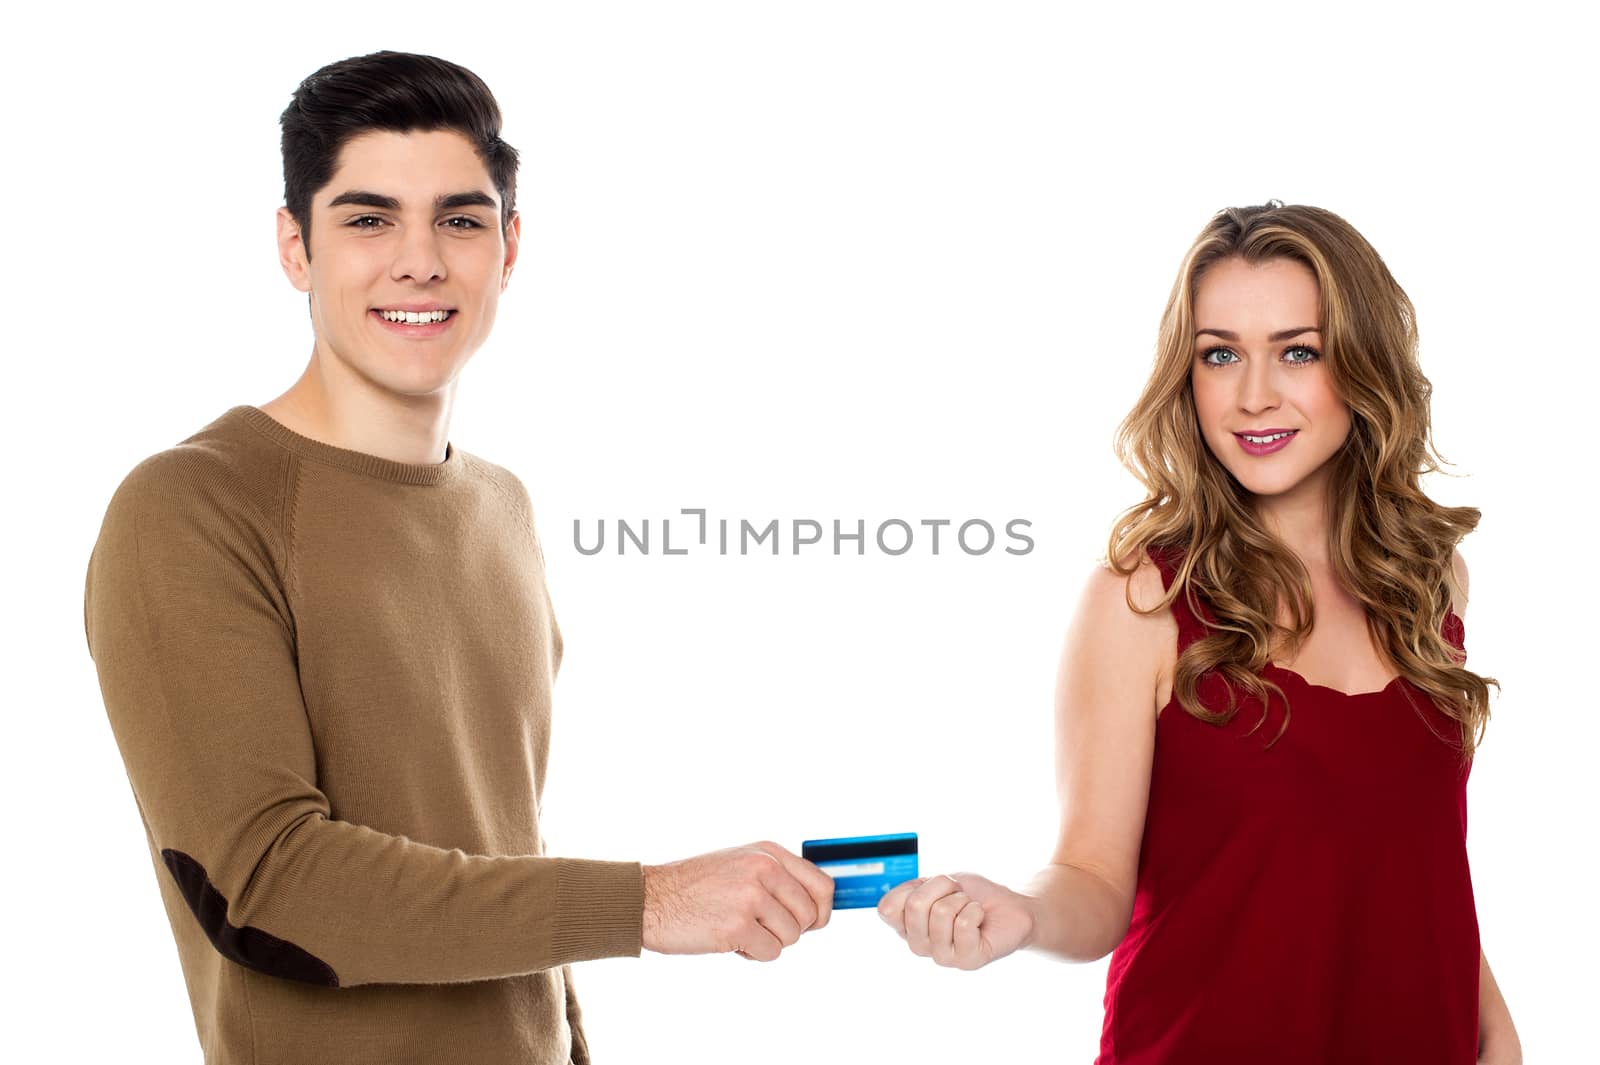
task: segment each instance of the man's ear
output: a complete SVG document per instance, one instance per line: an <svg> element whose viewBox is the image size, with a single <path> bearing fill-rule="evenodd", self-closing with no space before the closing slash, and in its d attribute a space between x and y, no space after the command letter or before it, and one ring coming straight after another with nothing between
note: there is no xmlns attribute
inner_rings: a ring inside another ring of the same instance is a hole
<svg viewBox="0 0 1600 1065"><path fill-rule="evenodd" d="M502 270L501 292L505 291L518 255L520 240L520 213L514 210L505 231L505 240L506 250Z"/></svg>
<svg viewBox="0 0 1600 1065"><path fill-rule="evenodd" d="M285 274L297 290L309 293L311 289L308 255L299 225L286 206L278 208L276 217L277 231L277 241L281 266Z"/></svg>

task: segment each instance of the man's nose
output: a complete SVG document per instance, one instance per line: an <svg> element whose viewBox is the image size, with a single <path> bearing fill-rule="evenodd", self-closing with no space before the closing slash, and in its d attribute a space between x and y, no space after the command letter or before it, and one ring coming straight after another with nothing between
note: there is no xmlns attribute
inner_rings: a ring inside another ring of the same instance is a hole
<svg viewBox="0 0 1600 1065"><path fill-rule="evenodd" d="M391 268L391 275L394 280L410 279L419 283L425 283L446 277L446 269L439 245L439 236L431 225L419 226L409 226L402 229L395 259Z"/></svg>

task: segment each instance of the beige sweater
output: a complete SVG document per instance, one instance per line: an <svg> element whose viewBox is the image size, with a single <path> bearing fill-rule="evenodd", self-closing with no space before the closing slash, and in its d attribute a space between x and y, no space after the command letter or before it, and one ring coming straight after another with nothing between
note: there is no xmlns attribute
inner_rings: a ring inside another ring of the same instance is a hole
<svg viewBox="0 0 1600 1065"><path fill-rule="evenodd" d="M641 951L642 871L638 863L546 858L538 818L550 736L552 686L563 654L526 489L512 473L449 445L444 463L410 465L335 447L294 433L254 406L236 406L188 439L137 464L112 497L86 573L85 627L112 729L123 757L176 943L207 1065L460 1063L522 1065L589 1061L567 963Z"/></svg>

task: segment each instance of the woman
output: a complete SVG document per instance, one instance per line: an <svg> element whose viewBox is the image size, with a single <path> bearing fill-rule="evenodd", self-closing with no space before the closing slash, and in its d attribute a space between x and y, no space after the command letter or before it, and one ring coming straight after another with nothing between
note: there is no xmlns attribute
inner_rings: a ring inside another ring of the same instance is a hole
<svg viewBox="0 0 1600 1065"><path fill-rule="evenodd" d="M1277 202L1218 212L1188 253L1164 314L1153 376L1118 435L1117 452L1149 492L1114 524L1107 559L1088 579L1065 644L1057 690L1057 748L1063 819L1053 862L1021 893L968 873L912 880L884 896L879 912L919 956L971 970L1026 946L1079 962L1111 954L1099 1064L1396 1061L1414 1065L1520 1061L1520 1041L1480 948L1465 842L1467 774L1489 715L1487 679L1463 667L1467 568L1454 547L1480 520L1476 508L1439 506L1420 490L1420 473L1440 468L1429 454L1429 383L1418 368L1413 306L1371 246L1344 220L1326 210Z"/></svg>

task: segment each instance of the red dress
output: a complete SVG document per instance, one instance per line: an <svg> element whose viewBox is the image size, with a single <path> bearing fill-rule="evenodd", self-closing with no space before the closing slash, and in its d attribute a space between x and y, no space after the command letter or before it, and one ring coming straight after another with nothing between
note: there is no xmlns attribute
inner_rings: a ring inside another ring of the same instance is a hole
<svg viewBox="0 0 1600 1065"><path fill-rule="evenodd" d="M1262 749L1283 724L1283 702L1274 695L1268 720L1246 737L1261 715L1261 702L1240 689L1238 713L1227 726L1210 726L1186 713L1174 696L1158 718L1151 783L1130 929L1111 957L1098 1065L1345 1065L1351 1063L1470 1065L1476 1061L1480 947L1466 847L1468 766L1461 769L1458 743L1459 726L1407 679L1398 678L1380 691L1352 694L1309 683L1291 670L1268 664L1264 671L1292 700L1292 720L1271 751ZM1173 604L1181 649L1204 632L1180 594ZM1199 686L1206 706L1223 710L1223 677L1212 673ZM1182 555L1150 549L1169 588ZM1452 645L1464 651L1464 625L1451 610L1441 632ZM1408 693L1428 714L1426 726L1406 697Z"/></svg>

